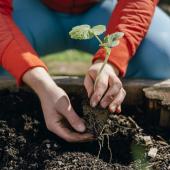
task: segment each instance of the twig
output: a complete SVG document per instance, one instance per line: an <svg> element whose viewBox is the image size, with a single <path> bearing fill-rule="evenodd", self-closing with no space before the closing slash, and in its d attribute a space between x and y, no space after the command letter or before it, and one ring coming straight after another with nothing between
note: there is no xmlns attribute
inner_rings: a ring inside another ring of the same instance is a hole
<svg viewBox="0 0 170 170"><path fill-rule="evenodd" d="M99 149L97 157L99 159L100 158L100 154L102 149L102 145L100 140L98 140L99 145Z"/></svg>
<svg viewBox="0 0 170 170"><path fill-rule="evenodd" d="M93 34L99 42L99 44L103 44L103 43L100 39L96 34L92 32Z"/></svg>
<svg viewBox="0 0 170 170"><path fill-rule="evenodd" d="M140 128L134 120L129 116L128 115L128 119L134 124L137 129L141 129Z"/></svg>
<svg viewBox="0 0 170 170"><path fill-rule="evenodd" d="M118 129L116 129L116 131L112 133L106 134L108 133L104 133L101 135L105 136L107 135L111 136L115 135L118 131Z"/></svg>
<svg viewBox="0 0 170 170"><path fill-rule="evenodd" d="M112 159L112 151L110 147L110 143L109 138L110 140L109 135L107 135L108 148L109 152L110 152L110 156L109 163L111 163Z"/></svg>

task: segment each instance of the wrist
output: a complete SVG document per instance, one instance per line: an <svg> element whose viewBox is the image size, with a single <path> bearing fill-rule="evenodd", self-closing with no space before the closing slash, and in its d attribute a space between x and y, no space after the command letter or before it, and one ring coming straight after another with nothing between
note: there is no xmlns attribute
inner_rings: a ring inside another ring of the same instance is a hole
<svg viewBox="0 0 170 170"><path fill-rule="evenodd" d="M118 71L117 67L110 63L108 63L113 69L116 75L119 76L119 69Z"/></svg>
<svg viewBox="0 0 170 170"><path fill-rule="evenodd" d="M107 64L110 65L113 69L116 75L119 76L119 70L112 64L108 62ZM104 63L102 62L104 61L99 59L95 61L94 64L97 63Z"/></svg>
<svg viewBox="0 0 170 170"><path fill-rule="evenodd" d="M23 78L23 82L27 84L29 86L40 96L45 93L46 93L47 90L56 87L56 84L55 83L45 69L41 67L38 67L34 68L28 71L24 74L22 80Z"/></svg>

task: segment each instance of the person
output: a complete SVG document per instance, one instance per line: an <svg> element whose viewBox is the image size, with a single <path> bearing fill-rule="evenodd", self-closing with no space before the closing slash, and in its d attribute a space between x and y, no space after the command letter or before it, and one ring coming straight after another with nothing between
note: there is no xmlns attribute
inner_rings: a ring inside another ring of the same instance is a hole
<svg viewBox="0 0 170 170"><path fill-rule="evenodd" d="M92 64L87 72L84 82L91 106L94 107L99 104L104 108L108 108L113 112L121 112L121 106L126 94L121 82L120 77L124 76L128 78L141 78L164 79L170 77L170 20L168 16L156 6L158 2L157 0L87 0L62 0L64 1L54 0L0 0L0 60L2 67L15 77L18 85L26 84L32 88L37 94L40 100L47 128L60 137L69 142L73 142L84 141L94 139L91 134L85 133L85 125L83 121L74 110L65 91L56 85L48 73L46 65L40 60L38 56L70 48L74 48L84 50L94 54ZM107 35L118 31L122 32L126 35L122 38L121 37L119 46L113 48L107 64L101 74L94 92L93 87L96 76L103 62L105 56L105 52L103 48L98 48L97 41L93 40L79 42L75 40L70 40L68 33L72 27L81 24L88 24L92 26L100 24L107 25ZM62 124L64 118L67 120L75 131L69 129Z"/></svg>

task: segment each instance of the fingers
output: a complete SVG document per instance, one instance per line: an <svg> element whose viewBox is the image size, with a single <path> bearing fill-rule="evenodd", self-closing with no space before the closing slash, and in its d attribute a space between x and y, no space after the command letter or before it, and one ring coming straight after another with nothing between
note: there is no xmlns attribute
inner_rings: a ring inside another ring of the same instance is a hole
<svg viewBox="0 0 170 170"><path fill-rule="evenodd" d="M60 88L59 87L52 89L50 88L46 94L47 97L43 98L45 97L40 96L42 109L44 114L46 125L49 130L65 140L70 142L74 142L92 140L93 138L92 134L87 134L83 133L85 130L85 125L81 118L78 116L72 107L69 98L65 92ZM82 132L81 133L77 133L80 132Z"/></svg>
<svg viewBox="0 0 170 170"><path fill-rule="evenodd" d="M117 113L121 113L121 105L119 105L116 110Z"/></svg>
<svg viewBox="0 0 170 170"><path fill-rule="evenodd" d="M120 93L117 95L109 106L109 110L112 112L115 112L117 110L119 112L121 112L121 104L123 101L126 95L126 93L124 89L122 88L121 87Z"/></svg>
<svg viewBox="0 0 170 170"><path fill-rule="evenodd" d="M54 133L68 142L82 142L89 141L94 139L92 135L90 134L86 134L88 133L84 134L81 134L74 132L67 128L61 128L60 126L56 125L54 130L53 133Z"/></svg>
<svg viewBox="0 0 170 170"><path fill-rule="evenodd" d="M56 108L57 112L58 112L66 118L70 124L76 131L80 132L84 132L86 128L84 122L82 120L77 114L74 110L67 95L65 95L59 99L58 102L59 103L61 104Z"/></svg>
<svg viewBox="0 0 170 170"><path fill-rule="evenodd" d="M87 92L89 98L90 98L93 92L93 86L94 88L93 80L88 73L85 77L84 81L84 85Z"/></svg>
<svg viewBox="0 0 170 170"><path fill-rule="evenodd" d="M94 139L93 135L85 133L86 134L82 134L75 132L68 127L67 128L66 124L61 121L61 119L60 117L58 121L58 119L56 116L56 120L50 123L47 128L52 132L55 134L68 142L82 142L94 140Z"/></svg>
<svg viewBox="0 0 170 170"><path fill-rule="evenodd" d="M77 114L71 106L71 109L67 111L63 114L70 124L76 131L81 132L81 133L85 131L86 129L85 125L83 121Z"/></svg>
<svg viewBox="0 0 170 170"><path fill-rule="evenodd" d="M101 107L105 108L113 101L115 96L117 96L120 91L122 87L122 84L120 80L116 77L114 77L114 79L109 78L109 86L110 86L108 90L102 99L100 103Z"/></svg>
<svg viewBox="0 0 170 170"><path fill-rule="evenodd" d="M99 78L95 87L95 89L94 93L93 93L91 98L90 101L91 106L94 107L97 105L106 91L108 87L108 76L104 75L106 74L101 74Z"/></svg>

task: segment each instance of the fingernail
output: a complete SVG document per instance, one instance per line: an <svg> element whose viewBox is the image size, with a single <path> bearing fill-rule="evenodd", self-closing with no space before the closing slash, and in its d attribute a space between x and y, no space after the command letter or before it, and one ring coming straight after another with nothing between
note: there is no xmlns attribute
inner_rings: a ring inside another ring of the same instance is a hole
<svg viewBox="0 0 170 170"><path fill-rule="evenodd" d="M94 107L97 105L96 102L92 102L91 106Z"/></svg>
<svg viewBox="0 0 170 170"><path fill-rule="evenodd" d="M79 132L84 132L86 128L84 124L79 124L77 127Z"/></svg>
<svg viewBox="0 0 170 170"><path fill-rule="evenodd" d="M121 111L121 106L119 106L116 110L117 113L120 113Z"/></svg>
<svg viewBox="0 0 170 170"><path fill-rule="evenodd" d="M116 106L115 105L111 106L112 113L113 112L115 112L116 108Z"/></svg>

